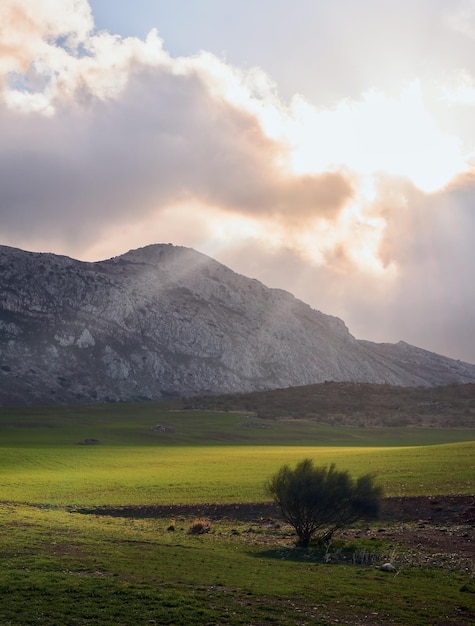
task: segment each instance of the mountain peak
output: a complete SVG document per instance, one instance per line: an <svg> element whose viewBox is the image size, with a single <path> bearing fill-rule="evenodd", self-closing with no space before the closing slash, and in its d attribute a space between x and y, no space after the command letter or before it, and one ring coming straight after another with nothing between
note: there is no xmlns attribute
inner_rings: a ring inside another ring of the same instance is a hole
<svg viewBox="0 0 475 626"><path fill-rule="evenodd" d="M238 274L209 257L192 249L157 243L98 263L84 263L52 254L31 253L7 247L0 247L0 404L153 400L167 397L261 390L329 381L348 381L430 386L452 383L475 382L475 367L401 343L395 345L356 341L341 319L318 312L285 291L268 288L260 282Z"/></svg>

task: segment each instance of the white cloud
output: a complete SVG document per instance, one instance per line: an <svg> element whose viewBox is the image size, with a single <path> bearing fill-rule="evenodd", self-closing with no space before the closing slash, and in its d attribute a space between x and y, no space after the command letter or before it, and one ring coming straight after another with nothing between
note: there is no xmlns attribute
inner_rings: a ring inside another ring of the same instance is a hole
<svg viewBox="0 0 475 626"><path fill-rule="evenodd" d="M475 38L475 0L457 0L446 14L447 25L455 31L471 38Z"/></svg>
<svg viewBox="0 0 475 626"><path fill-rule="evenodd" d="M440 88L442 95L442 99L450 104L454 105L471 106L475 105L475 79L467 70L460 70L455 72L451 80L441 85Z"/></svg>
<svg viewBox="0 0 475 626"><path fill-rule="evenodd" d="M4 75L9 72L25 73L32 70L39 75L45 73L50 74L54 71L57 60L64 56L64 48L57 45L57 40L62 37L63 45L75 50L81 42L85 40L93 27L92 18L89 5L86 0L7 0L3 0L0 9L0 70Z"/></svg>
<svg viewBox="0 0 475 626"><path fill-rule="evenodd" d="M360 101L343 101L333 110L320 111L302 100L296 99L288 125L288 135L294 146L292 160L296 170L301 172L326 170L330 168L345 165L354 171L366 176L382 171L394 175L407 177L421 189L430 192L443 187L456 175L467 169L459 138L445 132L438 126L437 121L425 106L420 85L418 80L402 91L398 97L389 97L375 90L364 94Z"/></svg>

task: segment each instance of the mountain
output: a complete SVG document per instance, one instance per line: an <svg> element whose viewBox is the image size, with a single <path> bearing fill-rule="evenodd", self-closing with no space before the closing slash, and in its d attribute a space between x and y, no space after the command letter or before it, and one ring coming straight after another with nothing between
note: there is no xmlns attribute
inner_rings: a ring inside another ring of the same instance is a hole
<svg viewBox="0 0 475 626"><path fill-rule="evenodd" d="M151 245L102 262L88 263L48 253L32 253L0 245L0 404L17 404L155 400L169 397L264 390L329 381L355 381L407 386L433 386L454 383L475 382L475 366L457 361L405 344L378 344L354 339L341 319L320 313L283 290L268 288L256 280L246 278L199 252L170 245Z"/></svg>

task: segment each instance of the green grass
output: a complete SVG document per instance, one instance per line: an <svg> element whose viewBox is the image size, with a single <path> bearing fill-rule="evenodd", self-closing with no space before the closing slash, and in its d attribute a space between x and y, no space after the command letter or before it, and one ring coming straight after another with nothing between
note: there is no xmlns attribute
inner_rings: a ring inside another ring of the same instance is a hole
<svg viewBox="0 0 475 626"><path fill-rule="evenodd" d="M433 445L475 440L475 428L465 429L410 428L406 427L377 427L373 428L332 426L309 419L261 419L244 412L190 411L167 410L159 403L110 405L0 408L0 439L2 446L72 446L86 438L98 439L108 446L121 445L208 445L255 445L332 446L403 446ZM169 432L152 431L152 427L158 424L169 428Z"/></svg>
<svg viewBox="0 0 475 626"><path fill-rule="evenodd" d="M403 567L396 576L380 572L377 568L352 565L328 565L309 557L311 553L291 549L292 538L282 535L275 537L268 530L246 535L244 526L216 523L208 535L192 536L186 533L189 520L179 519L175 533L166 532L168 520L133 520L73 514L60 510L37 509L16 505L0 507L0 553L2 560L0 579L0 625L5 626L54 626L58 624L115 626L135 624L230 624L234 625L267 624L283 625L344 623L349 624L410 624L414 626L458 624L469 624L475 615L475 595L472 591L473 579L466 573L444 571L437 568ZM392 548L377 543L384 561L384 550Z"/></svg>
<svg viewBox="0 0 475 626"><path fill-rule="evenodd" d="M309 420L258 420L243 413L221 413L201 411L166 411L160 404L114 405L4 409L0 410L0 500L70 505L128 504L259 501L265 498L263 487L265 480L284 463L293 463L310 456L318 464L333 463L355 475L368 472L376 473L388 495L411 495L473 492L472 460L475 452L475 431L402 428L353 428L322 425ZM98 439L101 445L84 446L76 444L86 438ZM151 429L157 424L166 427L166 432Z"/></svg>
<svg viewBox="0 0 475 626"><path fill-rule="evenodd" d="M355 475L373 471L389 495L473 493L473 459L475 455L475 430L333 428L310 420L258 420L241 413L166 411L158 404L0 409L0 502L0 626L85 626L121 626L153 624L187 625L226 624L322 625L336 623L375 625L383 623L421 625L471 624L475 618L475 588L472 573L422 567L405 566L396 576L385 574L375 567L327 564L293 547L294 538L286 531L262 530L248 534L248 523L213 522L210 534L192 537L186 531L192 519L177 519L176 532L167 532L169 519L126 519L67 512L72 507L131 504L260 501L265 498L263 483L283 462L292 464L309 455L318 464L333 463ZM394 546L376 542L382 560ZM75 445L87 437L101 440L100 446ZM168 433L150 430L155 423L168 427Z"/></svg>
<svg viewBox="0 0 475 626"><path fill-rule="evenodd" d="M284 463L293 464L306 457L311 457L318 465L334 463L341 469L347 469L354 475L370 472L376 474L387 495L411 495L461 493L472 493L474 489L472 466L475 455L475 442L434 446L395 448L257 446L133 447L79 446L67 448L0 448L0 500L65 505L129 504L258 501L265 499L263 486L266 479Z"/></svg>

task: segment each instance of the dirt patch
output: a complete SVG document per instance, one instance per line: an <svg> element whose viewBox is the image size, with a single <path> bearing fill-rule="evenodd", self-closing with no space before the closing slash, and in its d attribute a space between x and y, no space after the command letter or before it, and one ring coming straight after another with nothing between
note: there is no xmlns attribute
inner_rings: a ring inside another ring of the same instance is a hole
<svg viewBox="0 0 475 626"><path fill-rule="evenodd" d="M401 521L416 521L423 520L434 523L457 524L475 524L475 495L445 495L443 496L432 496L398 497L386 498L383 503L382 519Z"/></svg>
<svg viewBox="0 0 475 626"><path fill-rule="evenodd" d="M204 518L212 520L229 520L257 522L265 518L277 518L279 514L278 508L272 503L238 503L234 504L225 504L159 505L125 506L115 507L109 506L78 510L75 512L99 515L136 518L173 518L177 517L196 518Z"/></svg>
<svg viewBox="0 0 475 626"><path fill-rule="evenodd" d="M475 570L475 495L454 495L452 496L389 498L384 501L382 521L389 522L376 529L374 527L366 532L368 536L377 536L403 548L404 552L399 555L400 564L405 563L423 566L434 566L466 571L473 574Z"/></svg>
<svg viewBox="0 0 475 626"><path fill-rule="evenodd" d="M341 535L345 538L376 538L383 539L394 546L398 566L411 565L442 567L471 573L475 572L475 495L452 495L432 497L393 497L384 500L380 519L377 523L366 526L360 526L346 530ZM211 521L225 520L248 523L259 528L271 528L275 522L280 520L279 510L272 502L255 503L180 505L164 505L105 507L76 511L82 513L137 518L155 518L160 519L181 518L205 518Z"/></svg>
<svg viewBox="0 0 475 626"><path fill-rule="evenodd" d="M458 525L435 525L423 523L415 524L394 524L387 528L377 530L377 536L389 541L395 545L403 547L406 551L398 555L398 560L404 563L415 564L422 566L437 566L457 570L463 570L473 574L475 570L475 531L472 526ZM365 535L376 537L375 533L370 531Z"/></svg>
<svg viewBox="0 0 475 626"><path fill-rule="evenodd" d="M268 518L279 518L279 511L277 506L269 501L259 503L164 505L124 506L118 507L109 506L77 511L82 513L139 518L162 518L182 516L187 517L203 517L213 520L220 520L224 519L253 522ZM434 497L419 496L411 497L394 497L384 499L381 515L381 521L397 521L414 522L423 521L436 524L464 524L475 525L475 495L446 495Z"/></svg>

